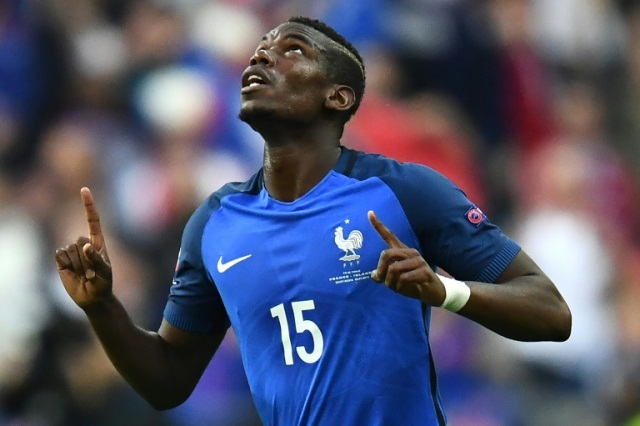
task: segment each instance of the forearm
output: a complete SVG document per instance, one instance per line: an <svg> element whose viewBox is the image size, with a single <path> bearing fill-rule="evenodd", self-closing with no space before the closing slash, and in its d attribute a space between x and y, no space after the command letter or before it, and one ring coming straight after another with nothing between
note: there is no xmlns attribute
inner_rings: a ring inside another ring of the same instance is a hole
<svg viewBox="0 0 640 426"><path fill-rule="evenodd" d="M184 378L177 375L171 349L157 333L144 330L135 325L119 301L114 297L105 302L85 311L93 329L100 341L111 362L127 382L144 398L153 406L158 409L170 408L179 404L187 398L192 388L190 383L184 383Z"/></svg>
<svg viewBox="0 0 640 426"><path fill-rule="evenodd" d="M196 334L174 327L164 319L157 333L146 331L135 326L124 308L113 294L112 269L101 228L99 215L89 188L82 188L81 193L89 229L89 237L81 236L74 242L56 250L55 257L58 273L63 285L74 302L84 310L107 355L120 374L152 405L158 409L171 408L183 402L189 396L225 335L226 329L206 335Z"/></svg>
<svg viewBox="0 0 640 426"><path fill-rule="evenodd" d="M566 304L553 284L545 275L534 274L517 277L501 284L492 284L472 282L467 282L471 289L471 296L468 302L458 313L507 338L524 341L563 341L569 338L571 327L571 314Z"/></svg>

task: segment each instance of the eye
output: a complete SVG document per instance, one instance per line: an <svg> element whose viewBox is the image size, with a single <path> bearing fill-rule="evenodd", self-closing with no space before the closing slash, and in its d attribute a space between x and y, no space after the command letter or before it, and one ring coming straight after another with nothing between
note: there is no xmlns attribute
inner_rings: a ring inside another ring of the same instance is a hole
<svg viewBox="0 0 640 426"><path fill-rule="evenodd" d="M300 53L300 54L304 53L302 46L295 44L294 44L287 47L286 50L287 53L291 52L296 53Z"/></svg>

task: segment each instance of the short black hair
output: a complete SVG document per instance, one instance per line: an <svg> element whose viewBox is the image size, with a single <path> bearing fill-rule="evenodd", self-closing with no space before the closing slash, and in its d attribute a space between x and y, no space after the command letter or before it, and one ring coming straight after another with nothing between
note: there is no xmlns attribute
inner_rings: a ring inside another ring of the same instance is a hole
<svg viewBox="0 0 640 426"><path fill-rule="evenodd" d="M327 62L331 65L327 69L332 79L341 84L345 84L353 89L355 94L355 100L354 104L348 111L344 121L346 123L355 113L360 105L364 94L366 78L364 61L356 48L340 34L334 29L327 24L317 19L301 16L295 16L290 18L287 22L298 23L312 28L320 32L347 50L351 55L337 48L329 48L326 55Z"/></svg>

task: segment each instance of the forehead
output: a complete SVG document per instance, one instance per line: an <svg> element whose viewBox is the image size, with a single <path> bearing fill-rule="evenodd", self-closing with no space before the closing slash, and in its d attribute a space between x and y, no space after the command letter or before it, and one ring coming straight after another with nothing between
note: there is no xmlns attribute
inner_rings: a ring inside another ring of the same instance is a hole
<svg viewBox="0 0 640 426"><path fill-rule="evenodd" d="M324 51L331 41L329 38L319 31L306 25L294 22L286 22L273 29L263 36L261 42L284 40L291 38L297 39L313 47Z"/></svg>

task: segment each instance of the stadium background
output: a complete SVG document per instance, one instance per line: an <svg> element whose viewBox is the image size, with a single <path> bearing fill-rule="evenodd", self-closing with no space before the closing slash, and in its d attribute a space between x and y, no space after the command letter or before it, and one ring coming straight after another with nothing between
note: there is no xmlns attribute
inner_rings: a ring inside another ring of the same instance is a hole
<svg viewBox="0 0 640 426"><path fill-rule="evenodd" d="M116 277L116 292L139 324L154 329L159 325L185 220L202 199L225 181L245 179L260 164L262 141L238 120L239 77L262 33L292 15L305 14L325 20L361 49L368 71L367 93L360 111L347 128L344 144L430 165L454 179L490 218L518 240L560 287L574 313L574 332L568 343L512 343L452 314L435 310L432 340L444 400L452 426L640 425L640 251L638 203L640 168L640 8L634 0L307 0L2 0L0 8L0 426L139 425L253 425L257 422L231 332L192 397L181 407L160 414L150 409L117 375L93 337L81 312L70 302L58 280L53 259L54 248L86 232L78 188L91 186L101 211Z"/></svg>

